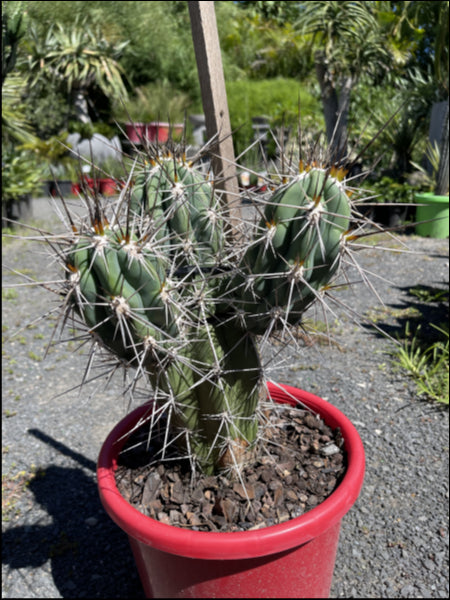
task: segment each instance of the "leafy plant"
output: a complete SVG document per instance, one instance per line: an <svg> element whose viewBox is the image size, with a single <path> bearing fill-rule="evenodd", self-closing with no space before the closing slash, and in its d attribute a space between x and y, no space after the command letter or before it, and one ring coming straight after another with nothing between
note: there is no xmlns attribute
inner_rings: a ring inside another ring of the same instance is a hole
<svg viewBox="0 0 450 600"><path fill-rule="evenodd" d="M266 115L273 130L280 126L290 127L296 130L298 119L298 108L300 103L304 128L313 130L314 135L322 129L323 118L312 95L300 87L298 81L291 78L276 78L265 80L256 80L244 79L227 82L227 94L231 123L234 133L233 137L237 155L243 153L251 142L253 137L253 131L251 125L253 117Z"/></svg>
<svg viewBox="0 0 450 600"><path fill-rule="evenodd" d="M162 121L179 122L184 121L185 115L190 103L188 95L175 89L167 82L159 82L140 87L135 89L134 96L126 102L122 102L116 106L114 114L118 121L127 122L131 120L135 122L150 122L158 120Z"/></svg>
<svg viewBox="0 0 450 600"><path fill-rule="evenodd" d="M410 323L407 322L405 333L405 340L403 344L395 353L397 365L409 372L417 384L419 391L434 400L445 404L449 404L449 336L448 327L445 329L432 324L443 338L429 345L421 338L421 326L417 327L415 334L411 338Z"/></svg>
<svg viewBox="0 0 450 600"><path fill-rule="evenodd" d="M386 25L390 17L395 18L394 11L387 14L382 2L375 6L364 2L308 1L299 13L295 27L306 37L305 52L311 52L314 58L315 70L320 88L328 141L336 157L341 157L347 153L348 130L347 129L352 91L363 76L375 83L380 81L401 62L405 62L408 52L398 46L390 35ZM399 9L397 18L401 18L403 10Z"/></svg>
<svg viewBox="0 0 450 600"><path fill-rule="evenodd" d="M13 148L4 148L2 151L2 203L8 203L15 202L39 190L42 184L42 178L44 174L44 170L32 153L24 149L20 150Z"/></svg>
<svg viewBox="0 0 450 600"><path fill-rule="evenodd" d="M89 110L96 110L89 95L99 91L107 98L127 98L127 92L124 82L123 70L117 59L128 42L113 43L106 40L99 26L93 27L87 18L77 18L68 29L58 22L48 28L43 40L35 28L31 28L30 36L27 42L27 55L30 89L42 83L42 79L57 83L70 94L78 119L86 122L90 120Z"/></svg>
<svg viewBox="0 0 450 600"><path fill-rule="evenodd" d="M26 23L23 2L15 2L11 8L6 1L2 1L2 15L1 19L2 23L2 88L6 77L14 68L16 63L17 57L18 45L24 34L26 29ZM9 1L9 5L13 4Z"/></svg>
<svg viewBox="0 0 450 600"><path fill-rule="evenodd" d="M411 161L411 164L422 174L423 182L420 187L424 190L433 192L435 187L436 179L439 168L440 160L440 149L437 143L432 144L428 142L425 155L427 160L431 167L431 176L427 169L421 165Z"/></svg>
<svg viewBox="0 0 450 600"><path fill-rule="evenodd" d="M76 171L77 164L77 160L70 155L69 146L66 141L67 133L51 137L45 140L37 138L30 142L23 144L23 148L30 153L34 155L36 160L42 165L42 177L49 179L54 179L55 177L72 179Z"/></svg>
<svg viewBox="0 0 450 600"><path fill-rule="evenodd" d="M382 203L403 203L414 204L414 188L407 182L401 182L390 177L384 176L378 181L370 184L371 188L377 196L375 201Z"/></svg>

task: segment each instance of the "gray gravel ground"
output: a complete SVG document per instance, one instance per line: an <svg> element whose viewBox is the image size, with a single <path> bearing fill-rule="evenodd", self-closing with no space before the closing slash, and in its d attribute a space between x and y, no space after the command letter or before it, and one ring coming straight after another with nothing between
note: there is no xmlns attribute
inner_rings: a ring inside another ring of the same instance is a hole
<svg viewBox="0 0 450 600"><path fill-rule="evenodd" d="M2 429L3 487L2 594L3 598L136 598L143 596L126 537L103 511L98 498L95 479L95 462L102 441L115 423L127 412L127 403L120 394L119 381L113 381L108 390L95 385L54 398L58 394L80 382L86 361L78 347L61 345L51 348L44 361L44 350L56 318L45 323L39 321L10 338L13 332L55 307L53 296L32 287L3 290L3 420ZM448 409L420 398L413 382L392 367L389 353L394 344L372 329L357 326L344 316L342 322L329 321L334 341L329 345L317 342L294 353L292 346L281 354L287 362L275 378L311 391L335 403L357 426L366 448L367 470L363 490L354 508L344 517L331 597L449 598L448 559ZM394 335L420 310L424 321L439 323L448 319L448 304L424 305L407 291L419 285L448 290L448 240L434 240L402 235L401 239L415 254L381 253L372 249L359 258L367 269L394 283L373 279L385 306L377 309L376 297L362 285L356 293L346 289L339 297L360 313L376 315L378 325ZM53 279L57 271L38 247L19 241L7 241L3 248L3 263L32 277ZM44 200L32 204L30 218L54 229ZM20 278L6 272L4 282L17 282Z"/></svg>

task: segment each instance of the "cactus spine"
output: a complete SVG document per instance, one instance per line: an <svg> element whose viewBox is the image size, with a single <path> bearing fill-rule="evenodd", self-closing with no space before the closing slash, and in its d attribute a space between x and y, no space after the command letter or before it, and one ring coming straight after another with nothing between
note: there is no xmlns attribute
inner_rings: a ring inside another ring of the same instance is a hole
<svg viewBox="0 0 450 600"><path fill-rule="evenodd" d="M212 182L186 162L182 154L154 151L138 173L133 190L124 190L117 205L108 217L99 200L94 198L90 222L74 229L69 246L65 251L67 305L97 343L115 356L126 366L134 369L136 379L143 376L150 382L155 403L154 421L164 415L175 446L189 458L193 467L209 474L231 467L237 468L251 457L258 434L258 406L264 383L256 337L298 323L307 307L319 297L339 268L349 229L351 206L347 188L339 173L316 167L306 169L277 187L264 202L264 209L256 226L243 228L241 240L230 243L224 235L225 212Z"/></svg>

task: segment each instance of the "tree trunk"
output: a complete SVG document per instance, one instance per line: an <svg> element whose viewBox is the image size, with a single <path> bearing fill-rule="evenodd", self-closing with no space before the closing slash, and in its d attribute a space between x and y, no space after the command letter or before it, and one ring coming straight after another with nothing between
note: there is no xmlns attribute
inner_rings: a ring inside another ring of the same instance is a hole
<svg viewBox="0 0 450 600"><path fill-rule="evenodd" d="M89 115L88 104L87 99L82 89L73 89L73 103L77 117L77 120L83 123L92 123L91 119Z"/></svg>
<svg viewBox="0 0 450 600"><path fill-rule="evenodd" d="M440 160L436 180L435 195L443 195L448 194L449 190L449 106L447 101L446 111L443 124L443 130L440 145Z"/></svg>
<svg viewBox="0 0 450 600"><path fill-rule="evenodd" d="M315 66L316 74L321 90L321 98L324 114L330 161L333 162L340 162L346 157L347 151L348 132L347 131L351 91L354 83L351 76L345 77L337 89L328 70L323 53L319 52L315 56Z"/></svg>

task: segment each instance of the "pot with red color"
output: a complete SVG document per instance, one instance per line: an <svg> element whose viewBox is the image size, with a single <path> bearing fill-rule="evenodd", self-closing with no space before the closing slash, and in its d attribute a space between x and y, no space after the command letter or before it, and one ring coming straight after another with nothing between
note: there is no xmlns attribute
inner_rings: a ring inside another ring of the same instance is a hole
<svg viewBox="0 0 450 600"><path fill-rule="evenodd" d="M339 427L343 438L347 461L347 468L343 479L331 495L318 506L298 517L286 522L251 531L227 532L205 532L188 530L162 523L140 513L123 498L117 488L114 473L117 467L118 456L129 433L148 409L148 405L138 408L123 419L108 436L100 452L97 469L98 484L101 501L108 514L128 535L146 596L150 598L162 597L177 598L298 598L327 597L330 590L342 517L349 511L358 497L363 481L365 465L364 449L359 434L346 416L335 407L317 396L290 386L268 383L268 393L276 402L304 405L320 415L327 425L334 429Z"/></svg>

